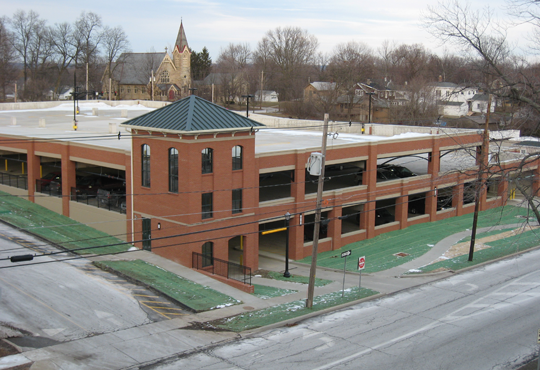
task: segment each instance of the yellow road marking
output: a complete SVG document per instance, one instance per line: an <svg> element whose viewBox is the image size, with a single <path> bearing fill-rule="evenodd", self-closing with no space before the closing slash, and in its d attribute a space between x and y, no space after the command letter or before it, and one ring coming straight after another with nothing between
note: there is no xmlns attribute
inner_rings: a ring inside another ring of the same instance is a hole
<svg viewBox="0 0 540 370"><path fill-rule="evenodd" d="M138 302L143 302L156 303L167 304L171 304L170 302L154 301L145 301L142 300Z"/></svg>
<svg viewBox="0 0 540 370"><path fill-rule="evenodd" d="M152 307L157 309L172 310L182 310L184 309L173 307L166 307L152 306Z"/></svg>
<svg viewBox="0 0 540 370"><path fill-rule="evenodd" d="M149 297L156 298L160 298L157 296L146 295L140 294L133 294L134 296Z"/></svg>

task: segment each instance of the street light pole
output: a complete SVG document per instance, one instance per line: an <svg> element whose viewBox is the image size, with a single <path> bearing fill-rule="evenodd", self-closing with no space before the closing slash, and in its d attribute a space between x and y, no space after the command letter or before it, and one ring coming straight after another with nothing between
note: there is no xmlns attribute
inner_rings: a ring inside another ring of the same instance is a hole
<svg viewBox="0 0 540 370"><path fill-rule="evenodd" d="M290 277L289 268L289 226L291 214L288 211L285 215L286 225L286 240L285 247L286 245L285 265L285 271L283 275L284 277L288 278Z"/></svg>
<svg viewBox="0 0 540 370"><path fill-rule="evenodd" d="M249 94L247 95L243 95L241 96L247 99L246 118L247 117L249 117L249 99L253 97L254 96Z"/></svg>

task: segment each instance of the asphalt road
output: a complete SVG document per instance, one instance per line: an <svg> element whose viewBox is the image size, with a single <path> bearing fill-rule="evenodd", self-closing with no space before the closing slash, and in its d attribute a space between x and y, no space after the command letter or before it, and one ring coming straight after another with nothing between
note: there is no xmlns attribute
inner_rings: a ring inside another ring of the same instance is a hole
<svg viewBox="0 0 540 370"><path fill-rule="evenodd" d="M540 251L536 250L519 257L493 264L387 297L357 305L341 311L310 319L296 326L268 331L225 345L203 351L166 363L156 364L144 368L161 370L180 369L312 369L378 369L420 370L425 369L516 369L533 358L538 350L537 333L540 326Z"/></svg>
<svg viewBox="0 0 540 370"><path fill-rule="evenodd" d="M87 259L80 259L70 262L56 262L26 266L22 263L12 268L1 268L7 266L15 266L6 257L23 254L34 253L33 249L41 251L55 249L42 242L0 223L0 338L3 331L10 330L20 331L23 337L18 344L22 346L39 347L39 343L31 342L42 341L42 345L49 345L54 342L61 342L133 327L155 321L133 295L131 287L112 280L103 275L91 273L89 269L93 267ZM33 262L42 262L54 261L53 257L35 259ZM59 254L56 259L68 257Z"/></svg>

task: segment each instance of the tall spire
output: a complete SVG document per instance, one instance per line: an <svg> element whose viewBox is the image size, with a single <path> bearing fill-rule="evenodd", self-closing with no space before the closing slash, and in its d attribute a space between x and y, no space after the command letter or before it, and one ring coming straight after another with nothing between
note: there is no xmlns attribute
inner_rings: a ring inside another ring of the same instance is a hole
<svg viewBox="0 0 540 370"><path fill-rule="evenodd" d="M184 48L187 47L189 48L182 21L181 22L180 28L179 30L175 45L175 48L177 48L179 52L183 52Z"/></svg>

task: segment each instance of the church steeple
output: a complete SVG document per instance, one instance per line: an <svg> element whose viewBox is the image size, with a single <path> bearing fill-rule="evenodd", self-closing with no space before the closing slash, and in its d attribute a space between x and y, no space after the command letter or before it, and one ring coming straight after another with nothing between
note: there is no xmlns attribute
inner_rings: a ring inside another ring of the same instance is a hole
<svg viewBox="0 0 540 370"><path fill-rule="evenodd" d="M182 20L181 22L180 28L179 30L175 45L175 49L176 47L181 54L183 52L185 47L189 48L188 44L183 25Z"/></svg>

